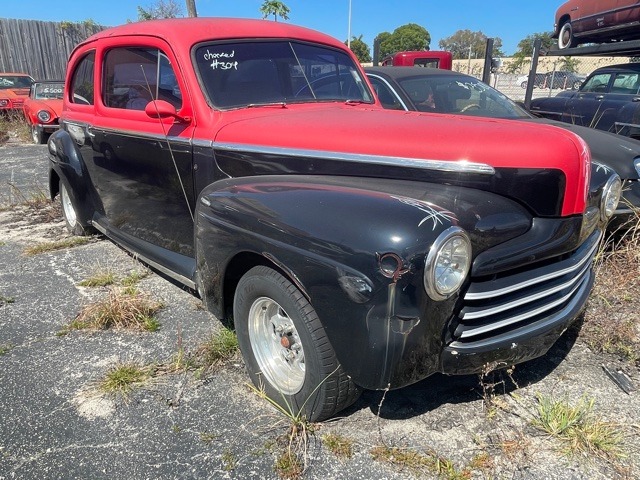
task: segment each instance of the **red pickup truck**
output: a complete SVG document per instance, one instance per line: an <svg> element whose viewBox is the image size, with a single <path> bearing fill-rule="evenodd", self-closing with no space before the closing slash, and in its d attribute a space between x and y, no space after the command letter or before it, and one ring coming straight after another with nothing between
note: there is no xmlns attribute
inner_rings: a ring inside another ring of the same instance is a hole
<svg viewBox="0 0 640 480"><path fill-rule="evenodd" d="M437 372L460 374L509 365L543 355L581 312L593 283L592 261L612 203L616 204L620 189L618 177L592 170L588 146L576 135L560 128L499 120L383 110L355 56L338 40L318 32L278 22L227 19L193 18L133 23L105 30L80 43L69 57L60 129L49 138L51 196L60 195L68 229L78 235L95 228L155 269L196 292L217 318L233 321L249 376L272 400L313 420L328 418L355 401L362 389L400 388Z"/></svg>
<svg viewBox="0 0 640 480"><path fill-rule="evenodd" d="M384 57L381 62L381 66L411 66L435 68L450 70L452 69L452 56L451 52L445 51L403 51Z"/></svg>

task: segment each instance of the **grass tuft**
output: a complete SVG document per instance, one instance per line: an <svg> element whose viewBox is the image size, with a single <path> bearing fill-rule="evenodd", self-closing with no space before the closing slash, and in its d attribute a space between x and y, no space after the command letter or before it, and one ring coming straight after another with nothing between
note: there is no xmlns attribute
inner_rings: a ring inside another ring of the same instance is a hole
<svg viewBox="0 0 640 480"><path fill-rule="evenodd" d="M614 423L603 421L593 414L594 400L583 396L577 404L572 405L566 400L556 400L550 397L538 395L538 402L537 415L533 420L533 425L550 435L559 439L565 444L564 453L568 455L582 454L587 455L593 455L606 459L612 459L624 457L621 447L623 436Z"/></svg>
<svg viewBox="0 0 640 480"><path fill-rule="evenodd" d="M238 460L234 453L228 448L223 451L221 460L222 458L223 469L228 472L232 471L236 468L238 464Z"/></svg>
<svg viewBox="0 0 640 480"><path fill-rule="evenodd" d="M323 435L322 440L323 445L327 448L337 457L341 459L350 459L353 454L353 440L344 436L332 433Z"/></svg>
<svg viewBox="0 0 640 480"><path fill-rule="evenodd" d="M12 297L6 297L2 295L0 295L0 306L2 306L15 303L15 299Z"/></svg>
<svg viewBox="0 0 640 480"><path fill-rule="evenodd" d="M112 367L106 374L103 379L99 381L97 387L99 391L108 394L117 395L127 399L133 390L142 386L153 376L153 369L152 367L130 362L131 363L119 363Z"/></svg>
<svg viewBox="0 0 640 480"><path fill-rule="evenodd" d="M44 253L71 248L87 244L92 240L88 237L73 237L57 241L42 243L29 247L24 250L24 255L33 256Z"/></svg>
<svg viewBox="0 0 640 480"><path fill-rule="evenodd" d="M303 462L296 453L290 450L284 450L276 459L274 469L280 478L289 480L290 479L300 479L304 471L304 464Z"/></svg>
<svg viewBox="0 0 640 480"><path fill-rule="evenodd" d="M0 356L6 355L8 353L12 350L13 346L14 345L8 344L0 344Z"/></svg>
<svg viewBox="0 0 640 480"><path fill-rule="evenodd" d="M66 330L74 330L89 329L102 330L112 328L143 331L157 331L160 325L154 314L165 306L161 302L155 301L142 294L130 295L118 290L112 290L106 299L87 305L67 327Z"/></svg>
<svg viewBox="0 0 640 480"><path fill-rule="evenodd" d="M79 286L86 287L103 287L108 286L114 284L116 280L114 272L100 270L88 278L78 283Z"/></svg>
<svg viewBox="0 0 640 480"><path fill-rule="evenodd" d="M426 454L422 453L410 448L406 448L382 446L378 446L373 448L370 452L374 460L392 465L402 471L407 470L413 474L419 476L431 473L450 480L463 480L471 478L471 473L467 470L460 471L456 469L452 462L439 456L434 453Z"/></svg>

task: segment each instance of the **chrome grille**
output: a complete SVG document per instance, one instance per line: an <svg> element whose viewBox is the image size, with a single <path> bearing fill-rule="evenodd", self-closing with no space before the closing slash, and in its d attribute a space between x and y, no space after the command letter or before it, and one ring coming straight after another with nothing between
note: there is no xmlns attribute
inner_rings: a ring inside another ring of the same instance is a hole
<svg viewBox="0 0 640 480"><path fill-rule="evenodd" d="M484 339L510 331L546 318L551 315L558 314L571 303L574 298L582 295L590 283L592 261L600 239L600 232L595 232L580 247L569 255L541 266L534 267L528 270L483 281L473 281L465 295L463 307L458 316L458 324L454 333L454 339L463 343Z"/></svg>

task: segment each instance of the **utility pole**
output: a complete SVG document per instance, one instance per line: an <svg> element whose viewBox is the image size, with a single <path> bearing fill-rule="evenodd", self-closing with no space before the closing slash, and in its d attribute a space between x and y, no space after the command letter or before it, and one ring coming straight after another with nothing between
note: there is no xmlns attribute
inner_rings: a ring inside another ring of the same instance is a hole
<svg viewBox="0 0 640 480"><path fill-rule="evenodd" d="M188 17L197 17L197 13L195 4L195 0L186 0L186 4Z"/></svg>
<svg viewBox="0 0 640 480"><path fill-rule="evenodd" d="M349 0L348 15L348 32L347 45L350 50L351 36L351 18L352 6L352 2L353 1Z"/></svg>

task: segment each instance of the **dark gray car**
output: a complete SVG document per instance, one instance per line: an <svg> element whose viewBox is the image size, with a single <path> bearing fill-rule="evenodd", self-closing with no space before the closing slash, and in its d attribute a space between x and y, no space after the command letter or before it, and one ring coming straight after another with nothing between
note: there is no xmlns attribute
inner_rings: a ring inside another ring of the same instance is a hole
<svg viewBox="0 0 640 480"><path fill-rule="evenodd" d="M545 118L537 118L519 106L503 94L472 76L446 70L430 69L420 69L413 67L367 67L365 71L375 90L380 101L385 108L401 110L414 110L435 113L467 115L509 119L554 125L571 131L582 137L589 146L592 154L592 159L597 168L612 168L625 183L622 199L616 211L617 220L622 221L632 213L632 208L640 208L640 141L622 136L578 125L556 121Z"/></svg>

